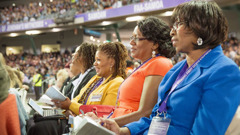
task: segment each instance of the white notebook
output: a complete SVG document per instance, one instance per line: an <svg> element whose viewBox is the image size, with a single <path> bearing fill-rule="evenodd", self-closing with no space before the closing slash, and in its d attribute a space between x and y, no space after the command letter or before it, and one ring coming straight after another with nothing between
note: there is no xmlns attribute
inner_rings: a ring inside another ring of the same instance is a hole
<svg viewBox="0 0 240 135"><path fill-rule="evenodd" d="M99 124L89 117L85 116L84 118L76 119L74 119L74 133L77 135L115 135L115 133L107 129ZM75 121L76 120L78 121Z"/></svg>
<svg viewBox="0 0 240 135"><path fill-rule="evenodd" d="M58 90L56 90L58 89L53 86L52 86L48 88L45 94L52 99L63 101L67 98Z"/></svg>

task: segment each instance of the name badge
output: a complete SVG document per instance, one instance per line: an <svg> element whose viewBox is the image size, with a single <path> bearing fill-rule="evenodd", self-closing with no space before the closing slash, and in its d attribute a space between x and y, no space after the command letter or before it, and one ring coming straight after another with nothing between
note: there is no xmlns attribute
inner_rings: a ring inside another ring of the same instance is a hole
<svg viewBox="0 0 240 135"><path fill-rule="evenodd" d="M95 102L101 101L102 97L102 94L93 94L90 100L90 101Z"/></svg>
<svg viewBox="0 0 240 135"><path fill-rule="evenodd" d="M165 135L167 134L171 119L165 117L155 116L154 118L153 116L152 122L151 122L149 130L148 135Z"/></svg>

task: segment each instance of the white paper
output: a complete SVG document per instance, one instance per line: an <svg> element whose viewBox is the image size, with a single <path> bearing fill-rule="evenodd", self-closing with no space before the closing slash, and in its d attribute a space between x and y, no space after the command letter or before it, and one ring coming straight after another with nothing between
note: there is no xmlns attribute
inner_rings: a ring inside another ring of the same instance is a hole
<svg viewBox="0 0 240 135"><path fill-rule="evenodd" d="M55 104L51 101L51 97L50 99L47 95L43 94L39 100L38 101L38 102L43 103L45 103L50 105L54 105Z"/></svg>
<svg viewBox="0 0 240 135"><path fill-rule="evenodd" d="M76 135L115 135L115 133L107 129L99 124L95 121L89 117L85 116L82 120L79 121L79 125L76 126L75 131ZM75 124L75 121L74 122Z"/></svg>
<svg viewBox="0 0 240 135"><path fill-rule="evenodd" d="M58 90L53 86L49 88L48 88L45 94L52 99L63 101L67 98Z"/></svg>

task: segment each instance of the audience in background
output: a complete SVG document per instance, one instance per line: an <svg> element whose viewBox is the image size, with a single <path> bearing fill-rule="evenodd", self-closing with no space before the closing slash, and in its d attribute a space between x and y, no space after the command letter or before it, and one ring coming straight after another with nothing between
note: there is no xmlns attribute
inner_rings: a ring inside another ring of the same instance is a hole
<svg viewBox="0 0 240 135"><path fill-rule="evenodd" d="M77 1L67 0L57 0L59 1L47 2L32 2L27 5L20 5L5 7L1 9L0 10L0 25L12 24L13 23L25 22L41 20L46 19L52 19L69 17L73 17L77 14L102 10L105 9L114 8L118 8L129 4L147 1L150 1L148 0L87 0L85 1L81 0Z"/></svg>

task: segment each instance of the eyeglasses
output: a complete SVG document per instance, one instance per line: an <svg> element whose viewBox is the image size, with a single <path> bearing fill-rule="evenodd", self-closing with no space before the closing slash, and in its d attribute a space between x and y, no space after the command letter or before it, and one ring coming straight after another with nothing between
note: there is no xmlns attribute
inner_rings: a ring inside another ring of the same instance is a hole
<svg viewBox="0 0 240 135"><path fill-rule="evenodd" d="M185 21L178 21L180 22L175 22L172 27L172 29L176 30L182 25L187 22Z"/></svg>
<svg viewBox="0 0 240 135"><path fill-rule="evenodd" d="M130 42L131 41L137 42L143 40L147 40L147 38L141 38L133 36L131 36L130 38Z"/></svg>

